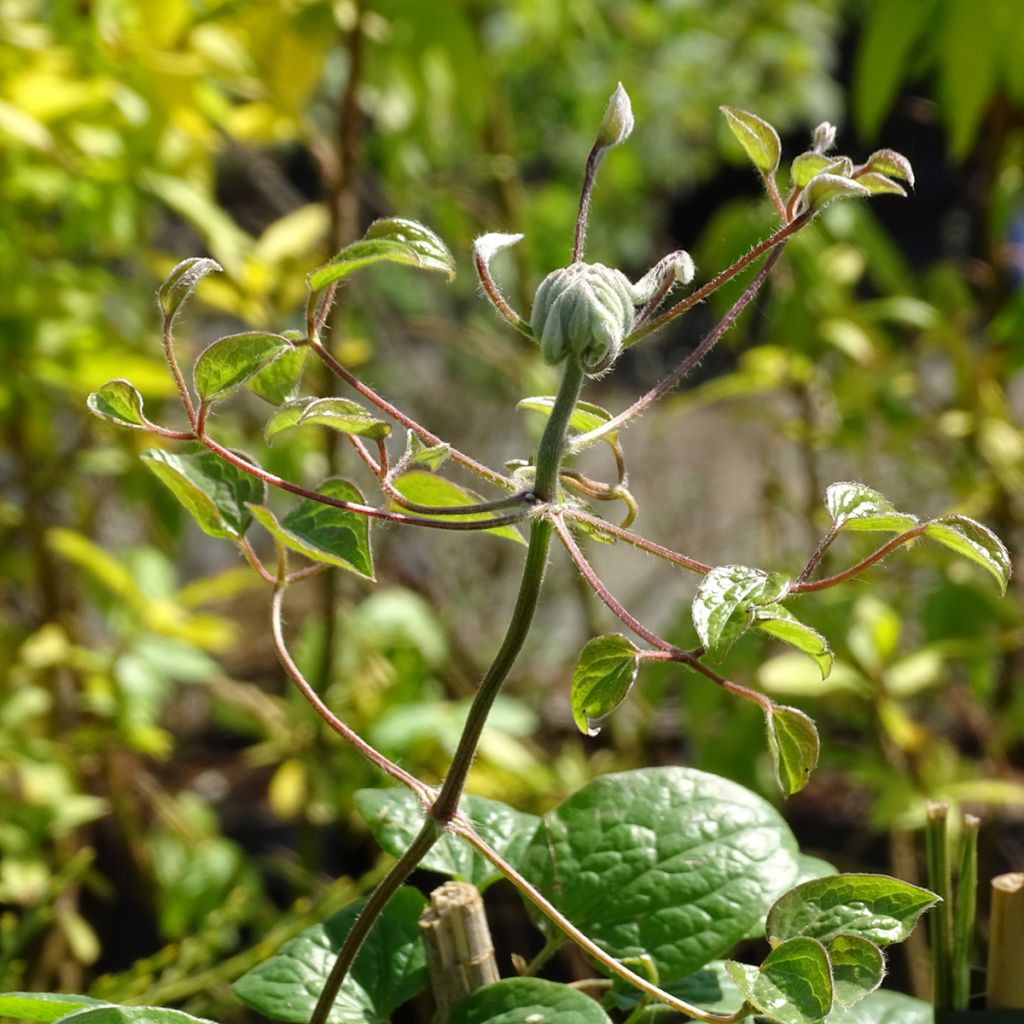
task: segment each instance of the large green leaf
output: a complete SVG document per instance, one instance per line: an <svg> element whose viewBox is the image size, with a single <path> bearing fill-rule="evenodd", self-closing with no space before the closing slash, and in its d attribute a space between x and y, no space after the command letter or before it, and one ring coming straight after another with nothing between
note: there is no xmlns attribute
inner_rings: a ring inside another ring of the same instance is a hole
<svg viewBox="0 0 1024 1024"><path fill-rule="evenodd" d="M880 990L871 994L851 1008L847 1009L836 1008L828 1017L828 1024L934 1024L934 1010L930 1004L899 992Z"/></svg>
<svg viewBox="0 0 1024 1024"><path fill-rule="evenodd" d="M897 511L890 501L878 492L858 482L843 481L832 484L827 488L825 501L835 528L859 531L879 531L902 532L919 524L916 517Z"/></svg>
<svg viewBox="0 0 1024 1024"><path fill-rule="evenodd" d="M288 547L315 561L349 570L367 579L374 580L368 518L363 514L310 499L305 499L280 521L269 508L255 505L250 506L252 514L262 525ZM319 492L327 497L355 504L364 504L363 496L353 484L341 478L330 478L320 486Z"/></svg>
<svg viewBox="0 0 1024 1024"><path fill-rule="evenodd" d="M0 1017L15 1018L21 1020L48 1023L59 1019L84 1008L106 1005L105 1001L86 996L78 995L51 993L8 992L0 994Z"/></svg>
<svg viewBox="0 0 1024 1024"><path fill-rule="evenodd" d="M212 272L219 272L223 269L214 259L194 257L182 261L174 267L161 286L158 292L158 302L166 321L173 321L181 305L185 301L202 278Z"/></svg>
<svg viewBox="0 0 1024 1024"><path fill-rule="evenodd" d="M425 952L418 931L417 921L427 903L424 896L408 886L397 891L371 930L339 992L328 1018L328 1024L387 1024L393 1011L419 993L427 984ZM339 950L362 905L360 901L285 943L275 954L239 978L232 987L236 995L255 1010L277 1021L307 1024Z"/></svg>
<svg viewBox="0 0 1024 1024"><path fill-rule="evenodd" d="M310 273L307 278L311 292L317 292L362 268L380 262L391 262L444 273L451 279L455 276L455 263L446 246L433 231L414 221L398 218L388 218L374 221L362 239L343 249L327 264Z"/></svg>
<svg viewBox="0 0 1024 1024"><path fill-rule="evenodd" d="M543 818L525 859L524 874L578 926L618 959L650 954L663 981L671 981L695 972L741 939L798 875L796 840L777 811L762 798L727 780L684 767L660 767L604 776L592 781Z"/></svg>
<svg viewBox="0 0 1024 1024"><path fill-rule="evenodd" d="M753 624L757 607L773 605L785 595L792 581L778 574L768 574L758 569L737 565L715 567L703 577L692 604L692 619L699 637L713 660L721 660L736 640Z"/></svg>
<svg viewBox="0 0 1024 1024"><path fill-rule="evenodd" d="M366 789L356 792L356 804L378 842L389 853L399 856L407 849L423 824L424 814L417 796L406 789ZM504 803L468 794L461 801L460 810L484 839L516 868L521 864L527 847L541 821L537 816L513 809ZM421 867L476 885L481 890L502 877L499 871L460 837L446 832L421 862Z"/></svg>
<svg viewBox="0 0 1024 1024"><path fill-rule="evenodd" d="M876 944L860 936L840 934L826 944L832 971L836 1006L846 1009L858 1003L879 987L886 973L884 955Z"/></svg>
<svg viewBox="0 0 1024 1024"><path fill-rule="evenodd" d="M88 396L87 405L91 412L99 417L123 427L134 429L146 430L148 425L146 418L143 413L143 401L141 395L129 381L119 378L109 382Z"/></svg>
<svg viewBox="0 0 1024 1024"><path fill-rule="evenodd" d="M781 153L781 144L778 134L772 125L752 113L733 107L723 106L719 108L725 117L733 134L740 143L747 155L761 173L767 176L773 174L778 167Z"/></svg>
<svg viewBox="0 0 1024 1024"><path fill-rule="evenodd" d="M61 1019L62 1024L214 1024L206 1018L199 1018L182 1011L159 1007L137 1006L114 1006L106 1005L79 1010Z"/></svg>
<svg viewBox="0 0 1024 1024"><path fill-rule="evenodd" d="M213 343L202 352L196 362L193 373L195 389L202 402L211 402L224 397L239 388L279 357L294 350L288 339L280 335L263 332L245 332L224 337Z"/></svg>
<svg viewBox="0 0 1024 1024"><path fill-rule="evenodd" d="M374 416L358 403L349 399L332 397L324 398L311 398L305 397L291 400L282 405L266 424L264 433L268 443L283 431L306 424L326 426L341 433L376 439L386 438L391 431L390 424Z"/></svg>
<svg viewBox="0 0 1024 1024"><path fill-rule="evenodd" d="M818 761L820 746L818 734L813 721L803 712L795 708L772 704L765 711L768 740L777 780L784 794L789 796L803 789Z"/></svg>
<svg viewBox="0 0 1024 1024"><path fill-rule="evenodd" d="M817 663L823 680L829 676L833 662L833 654L825 637L799 620L783 606L777 603L758 607L755 611L755 627L809 655Z"/></svg>
<svg viewBox="0 0 1024 1024"><path fill-rule="evenodd" d="M502 980L476 990L460 1003L449 1018L449 1024L542 1024L611 1024L611 1019L594 999L568 986L537 978L520 977Z"/></svg>
<svg viewBox="0 0 1024 1024"><path fill-rule="evenodd" d="M928 523L924 534L982 566L994 575L999 584L1001 593L1005 592L1012 570L1012 565L1009 553L999 538L984 525L966 516L953 514L940 517Z"/></svg>
<svg viewBox="0 0 1024 1024"><path fill-rule="evenodd" d="M785 893L773 906L767 918L766 931L770 940L783 940L796 936L809 936L826 943L841 934L860 936L882 947L902 941L909 935L921 914L938 902L938 897L930 891L884 875L850 873L808 881Z"/></svg>
<svg viewBox="0 0 1024 1024"><path fill-rule="evenodd" d="M241 537L253 520L249 505L265 501L266 484L208 450L189 455L179 455L160 449L151 449L142 455L145 464L169 489L194 518L202 530L211 536L231 539Z"/></svg>
<svg viewBox="0 0 1024 1024"><path fill-rule="evenodd" d="M581 732L592 736L599 734L601 721L624 700L636 680L639 662L639 650L626 638L618 633L594 638L585 645L574 671L571 686L571 704L574 721Z"/></svg>
<svg viewBox="0 0 1024 1024"><path fill-rule="evenodd" d="M772 950L758 968L732 961L726 963L729 973L747 1000L769 1019L784 1024L813 1024L824 1019L831 1009L833 1001L833 984L828 957L823 944L811 938L797 937L782 943Z"/></svg>
<svg viewBox="0 0 1024 1024"><path fill-rule="evenodd" d="M472 505L481 501L480 496L444 478L423 470L412 470L401 475L394 482L394 486L405 499L417 505L439 507ZM492 513L477 513L448 515L442 514L426 515L422 513L408 513L435 519L459 521L479 521L491 518ZM501 526L479 532L497 535L521 544L525 543L519 532L512 526ZM402 511L401 506L395 505L395 510Z"/></svg>
<svg viewBox="0 0 1024 1024"><path fill-rule="evenodd" d="M735 1013L743 1004L744 998L730 976L724 961L712 961L697 971L683 978L660 985L664 990L682 1000L712 1013L725 1014ZM650 999L644 993L622 980L615 978L611 998L615 1008L628 1011L633 1010L642 999ZM667 1015L677 1022L679 1014L666 1004L651 1000L642 1020L648 1022ZM634 964L626 964L635 970Z"/></svg>

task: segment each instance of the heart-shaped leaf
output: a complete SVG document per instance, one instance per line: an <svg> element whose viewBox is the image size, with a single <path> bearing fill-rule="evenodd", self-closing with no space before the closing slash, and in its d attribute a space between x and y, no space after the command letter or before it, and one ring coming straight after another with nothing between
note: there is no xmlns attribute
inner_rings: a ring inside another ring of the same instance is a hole
<svg viewBox="0 0 1024 1024"><path fill-rule="evenodd" d="M280 335L262 332L245 332L219 339L203 351L196 362L193 373L196 391L203 402L211 402L224 397L236 390L248 381L274 360L293 349L288 339Z"/></svg>
<svg viewBox="0 0 1024 1024"><path fill-rule="evenodd" d="M773 704L767 708L765 713L769 747L771 752L777 780L783 792L787 797L803 789L818 761L820 746L817 730L812 720L799 709Z"/></svg>
<svg viewBox="0 0 1024 1024"><path fill-rule="evenodd" d="M692 618L699 637L713 660L722 660L735 641L752 625L757 607L773 605L785 596L791 584L789 579L778 574L768 574L758 569L736 565L715 568L703 577L692 605Z"/></svg>
<svg viewBox="0 0 1024 1024"><path fill-rule="evenodd" d="M561 1024L611 1024L611 1019L594 999L566 985L531 977L522 977L502 980L483 987L473 992L457 1006L449 1018L449 1024L539 1024L546 1022Z"/></svg>
<svg viewBox="0 0 1024 1024"><path fill-rule="evenodd" d="M916 517L897 511L890 501L878 492L861 483L845 481L832 484L827 488L825 502L836 529L868 531L902 532L919 524Z"/></svg>
<svg viewBox="0 0 1024 1024"><path fill-rule="evenodd" d="M149 424L143 413L143 401L141 395L129 381L119 378L109 382L88 396L87 405L90 411L101 418L126 428L146 430Z"/></svg>
<svg viewBox="0 0 1024 1024"><path fill-rule="evenodd" d="M838 935L826 944L832 969L835 999L836 1006L845 1009L857 1004L880 986L886 972L884 955L877 945L861 936L849 935Z"/></svg>
<svg viewBox="0 0 1024 1024"><path fill-rule="evenodd" d="M595 638L588 642L582 651L574 672L571 685L571 703L574 721L582 733L593 736L600 732L600 722L624 700L636 680L639 662L639 651L625 636L614 634Z"/></svg>
<svg viewBox="0 0 1024 1024"><path fill-rule="evenodd" d="M982 524L966 516L953 514L938 518L928 523L924 534L982 566L994 575L999 584L1001 593L1005 593L1012 569L1009 552L997 536Z"/></svg>
<svg viewBox="0 0 1024 1024"><path fill-rule="evenodd" d="M726 965L732 978L749 1002L763 1015L782 1024L813 1024L824 1019L831 1009L833 1001L833 984L827 952L821 943L811 938L797 937L782 943L772 950L758 968L730 961Z"/></svg>

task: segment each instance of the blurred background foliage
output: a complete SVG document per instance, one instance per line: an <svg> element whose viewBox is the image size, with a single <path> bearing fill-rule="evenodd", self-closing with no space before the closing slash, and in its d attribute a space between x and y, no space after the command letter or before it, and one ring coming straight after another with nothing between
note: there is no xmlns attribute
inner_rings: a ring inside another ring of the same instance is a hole
<svg viewBox="0 0 1024 1024"><path fill-rule="evenodd" d="M201 536L136 459L150 441L87 417L84 396L114 376L132 379L155 419L176 427L180 417L160 352L154 288L181 257L211 254L226 272L203 282L178 334L189 351L230 330L299 327L305 273L383 214L421 218L450 242L461 271L450 289L401 269L372 270L346 289L332 332L338 356L440 433L492 464L528 454L539 423L512 410L516 399L550 389L550 371L477 300L468 251L482 231L525 232L499 271L521 310L544 273L568 260L582 163L614 83L626 83L638 118L634 138L605 163L593 210L588 255L637 275L667 250L689 248L706 278L770 230L770 211L715 109L722 102L751 109L778 126L792 155L820 119L840 124L840 150L862 156L883 144L907 153L918 174L913 198L836 207L790 245L769 293L691 383L625 437L641 532L705 560L796 571L823 530L825 485L858 478L914 513L965 512L990 524L1019 555L1024 477L1024 7L1013 0L642 0L502 0L223 0L0 0L0 425L0 988L61 988L153 1003L175 1000L225 1021L245 1021L226 985L279 941L353 898L377 871L375 849L353 808L353 792L380 779L322 728L285 682L267 639L267 595L233 553ZM983 875L1024 860L1024 621L1019 584L1000 602L976 570L924 548L895 557L865 580L808 599L800 614L832 639L839 663L823 683L811 663L749 638L732 653L726 671L810 712L823 729L823 765L786 811L811 853L919 881L915 836L928 800L945 799L983 814ZM469 697L503 629L520 553L499 540L379 531L379 584L312 581L289 602L288 621L300 660L339 714L409 769L435 780L444 769ZM485 739L471 788L540 811L596 773L646 763L687 762L773 794L759 714L676 669L652 668L596 741L574 735L565 695L575 657L588 636L614 628L564 564L553 565L545 616ZM695 644L687 606L694 582L615 547L591 554L631 611L684 646ZM730 298L726 292L641 348L587 396L616 411L691 345ZM308 481L361 469L316 432L260 452L268 469ZM261 410L252 398L213 423L225 444L257 449ZM920 991L927 980L912 962L905 980Z"/></svg>

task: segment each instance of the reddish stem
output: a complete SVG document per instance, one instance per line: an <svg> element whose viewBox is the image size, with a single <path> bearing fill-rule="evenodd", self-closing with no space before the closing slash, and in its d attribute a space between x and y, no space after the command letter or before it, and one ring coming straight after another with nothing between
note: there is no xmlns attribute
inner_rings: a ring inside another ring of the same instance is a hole
<svg viewBox="0 0 1024 1024"><path fill-rule="evenodd" d="M791 587L790 594L806 593L825 589L834 586L854 577L883 559L903 544L923 535L929 525L925 523L899 534L873 553L846 570L833 576L812 582L798 582Z"/></svg>

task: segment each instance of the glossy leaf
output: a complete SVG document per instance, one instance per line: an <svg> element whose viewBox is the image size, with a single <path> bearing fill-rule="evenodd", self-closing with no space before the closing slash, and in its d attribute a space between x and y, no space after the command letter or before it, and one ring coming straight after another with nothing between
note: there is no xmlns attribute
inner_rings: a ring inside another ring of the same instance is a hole
<svg viewBox="0 0 1024 1024"><path fill-rule="evenodd" d="M394 486L406 500L420 505L438 507L471 505L482 500L480 496L444 478L423 470L414 470L403 474L394 480ZM466 521L477 521L491 518L494 514L485 512L453 515L438 514L425 516L425 518ZM502 526L479 532L497 535L521 544L525 543L517 530L511 526ZM400 512L400 506L394 506Z"/></svg>
<svg viewBox="0 0 1024 1024"><path fill-rule="evenodd" d="M931 1004L899 992L880 990L871 994L851 1008L845 1009L837 1007L828 1018L828 1024L934 1024L934 1011Z"/></svg>
<svg viewBox="0 0 1024 1024"><path fill-rule="evenodd" d="M639 663L639 651L625 636L614 634L594 638L585 645L575 668L571 685L571 704L574 721L582 733L592 736L599 734L601 721L625 699L636 680Z"/></svg>
<svg viewBox="0 0 1024 1024"><path fill-rule="evenodd" d="M325 398L297 398L283 404L266 424L264 434L268 443L285 430L304 425L317 425L326 426L341 433L376 439L387 437L391 431L390 424L374 416L358 403L350 399L329 397Z"/></svg>
<svg viewBox="0 0 1024 1024"><path fill-rule="evenodd" d="M820 746L817 730L812 720L801 711L795 708L772 704L765 712L768 740L777 780L784 795L789 796L803 789L818 761Z"/></svg>
<svg viewBox="0 0 1024 1024"><path fill-rule="evenodd" d="M196 391L203 403L223 398L243 385L274 360L285 353L293 350L289 341L281 335L262 332L246 332L219 339L203 351L196 362L193 373Z"/></svg>
<svg viewBox="0 0 1024 1024"><path fill-rule="evenodd" d="M729 974L724 961L712 961L686 977L670 982L658 982L663 989L678 998L712 1013L725 1014L735 1013L743 1004L744 998ZM645 996L641 991L615 977L611 998L614 1008L631 1012ZM666 1005L651 1001L643 1020L648 1023L663 1015L677 1021L679 1016ZM633 963L627 963L636 973L641 973Z"/></svg>
<svg viewBox="0 0 1024 1024"><path fill-rule="evenodd" d="M368 518L363 514L310 499L305 499L280 521L267 507L253 505L250 510L260 524L291 549L314 561L346 569L370 580L374 580ZM341 478L330 478L320 486L319 492L330 498L360 505L364 504L363 496L353 484Z"/></svg>
<svg viewBox="0 0 1024 1024"><path fill-rule="evenodd" d="M833 985L827 953L821 942L805 937L795 937L775 947L757 968L731 961L726 963L729 973L747 1000L769 1019L784 1024L813 1024L824 1019L831 1009L833 1001Z"/></svg>
<svg viewBox="0 0 1024 1024"><path fill-rule="evenodd" d="M52 1022L84 1008L106 1005L105 1001L86 996L54 993L9 992L0 994L0 1017L45 1023Z"/></svg>
<svg viewBox="0 0 1024 1024"><path fill-rule="evenodd" d="M649 954L664 982L687 976L727 950L757 923L778 894L791 884L799 872L795 839L779 813L763 799L728 780L687 768L662 766L596 778L544 817L527 853L523 873L577 925L617 959Z"/></svg>
<svg viewBox="0 0 1024 1024"><path fill-rule="evenodd" d="M611 1024L611 1020L599 1004L589 996L565 985L533 977L520 977L502 980L483 987L473 992L457 1006L449 1018L449 1024L554 1024Z"/></svg>
<svg viewBox="0 0 1024 1024"><path fill-rule="evenodd" d="M999 538L988 527L966 516L953 514L941 517L928 523L924 534L980 565L993 574L999 583L1001 593L1005 593L1012 570L1012 565L1009 553Z"/></svg>
<svg viewBox="0 0 1024 1024"><path fill-rule="evenodd" d="M800 935L814 937L826 943L840 934L858 935L882 947L903 940L909 935L921 914L939 901L930 891L884 875L868 874L841 874L803 883L783 895L769 911L766 927L768 938L781 940Z"/></svg>
<svg viewBox="0 0 1024 1024"><path fill-rule="evenodd" d="M129 381L119 378L109 382L88 396L87 403L89 410L101 418L123 427L145 430L148 422L143 413L143 401L141 395Z"/></svg>
<svg viewBox="0 0 1024 1024"><path fill-rule="evenodd" d="M791 583L789 579L778 574L768 574L758 569L736 565L715 568L702 579L692 605L692 619L699 637L713 660L722 660L735 641L753 624L757 607L772 605L785 596Z"/></svg>
<svg viewBox="0 0 1024 1024"><path fill-rule="evenodd" d="M295 397L309 352L307 345L286 350L261 370L248 379L245 385L247 389L272 405L279 406Z"/></svg>
<svg viewBox="0 0 1024 1024"><path fill-rule="evenodd" d="M317 292L363 268L381 262L391 262L443 273L451 280L455 274L454 259L443 242L433 231L414 221L400 218L384 218L371 224L363 239L343 249L327 264L310 273L307 279L310 291Z"/></svg>
<svg viewBox="0 0 1024 1024"><path fill-rule="evenodd" d="M832 969L835 1001L835 1006L846 1009L858 1003L879 987L886 973L884 955L877 945L863 937L852 935L838 935L826 944Z"/></svg>
<svg viewBox="0 0 1024 1024"><path fill-rule="evenodd" d="M867 188L851 178L825 172L821 172L809 181L801 196L801 207L817 212L837 200L849 198L865 198L871 194Z"/></svg>
<svg viewBox="0 0 1024 1024"><path fill-rule="evenodd" d="M747 155L762 174L772 175L778 167L781 153L781 145L778 134L772 125L753 114L735 107L723 106L719 108L724 115L731 130L742 146Z"/></svg>
<svg viewBox="0 0 1024 1024"><path fill-rule="evenodd" d="M431 470L437 470L450 456L450 446L444 442L434 445L427 446L412 430L406 430L406 447L403 457L407 465L422 465Z"/></svg>
<svg viewBox="0 0 1024 1024"><path fill-rule="evenodd" d="M820 669L822 680L828 677L834 660L832 651L825 637L812 628L796 619L785 607L778 603L756 608L755 614L755 624L757 628L801 651L812 657Z"/></svg>
<svg viewBox="0 0 1024 1024"><path fill-rule="evenodd" d="M182 1011L159 1007L135 1006L118 1006L106 1005L80 1010L61 1019L61 1024L213 1024L206 1018L199 1018Z"/></svg>
<svg viewBox="0 0 1024 1024"><path fill-rule="evenodd" d="M878 492L860 483L845 481L832 484L827 488L825 502L835 527L854 531L875 531L902 532L919 524L916 517L897 511L890 501Z"/></svg>
<svg viewBox="0 0 1024 1024"><path fill-rule="evenodd" d="M202 278L212 272L220 272L224 269L214 259L194 257L180 262L174 267L161 286L158 292L158 303L166 321L173 321L181 305L188 297Z"/></svg>
<svg viewBox="0 0 1024 1024"><path fill-rule="evenodd" d="M265 500L266 486L262 481L238 468L211 452L205 451L190 455L179 455L160 449L152 449L142 454L144 463L170 490L207 535L220 538L237 538L243 535L253 519L248 505L261 503Z"/></svg>
<svg viewBox="0 0 1024 1024"><path fill-rule="evenodd" d="M578 401L569 419L569 429L581 435L601 428L613 418L611 413L593 403ZM517 408L538 412L546 417L550 417L555 401L554 396L533 396L520 400L517 404ZM612 443L616 440L617 432L612 430L595 439L591 443L602 440ZM571 434L569 440L570 447L574 452L588 446L574 446Z"/></svg>
<svg viewBox="0 0 1024 1024"><path fill-rule="evenodd" d="M392 897L361 948L327 1018L329 1024L379 1024L390 1019L391 1013L426 987L425 953L418 932L417 919L426 905L425 897L410 887L402 887ZM238 979L231 988L248 1006L277 1021L307 1024L342 943L362 905L360 901L285 943L275 954Z"/></svg>
<svg viewBox="0 0 1024 1024"><path fill-rule="evenodd" d="M423 824L424 813L416 795L405 789L364 789L356 793L356 805L376 839L386 851L397 857L407 849ZM466 795L460 803L460 810L480 835L516 868L522 861L526 849L540 822L537 816L516 810L503 803L474 795ZM472 883L482 890L503 876L494 866L457 835L445 833L420 864L422 868Z"/></svg>

